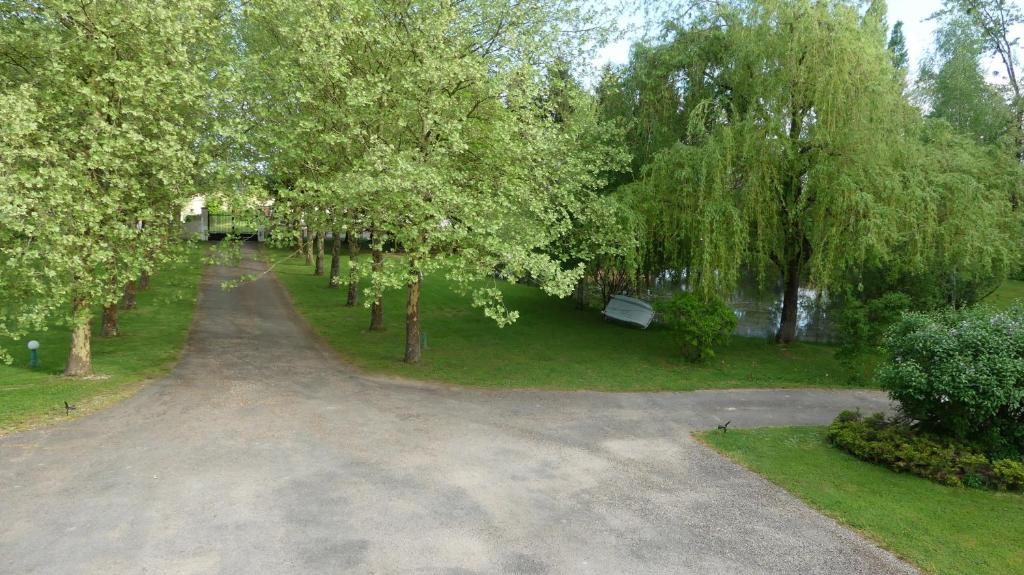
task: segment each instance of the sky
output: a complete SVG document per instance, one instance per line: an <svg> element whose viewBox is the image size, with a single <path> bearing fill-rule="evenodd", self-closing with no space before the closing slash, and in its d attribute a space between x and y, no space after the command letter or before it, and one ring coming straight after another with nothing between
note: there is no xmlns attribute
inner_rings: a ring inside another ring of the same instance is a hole
<svg viewBox="0 0 1024 575"><path fill-rule="evenodd" d="M888 19L890 26L897 21L903 21L908 50L914 75L933 44L936 26L936 22L927 19L941 8L942 0L888 0L889 14ZM631 43L639 37L639 31L622 40L608 45L599 51L595 60L595 67L599 68L606 63L623 64L627 62ZM618 24L625 29L637 29L643 27L643 21L641 16L634 14L621 17ZM611 4L612 0L603 0ZM1024 0L1017 0L1023 4Z"/></svg>

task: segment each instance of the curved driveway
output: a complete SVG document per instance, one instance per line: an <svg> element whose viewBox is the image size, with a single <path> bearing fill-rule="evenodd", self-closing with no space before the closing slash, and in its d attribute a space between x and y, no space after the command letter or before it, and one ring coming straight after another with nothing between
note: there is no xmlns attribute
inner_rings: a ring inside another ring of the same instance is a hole
<svg viewBox="0 0 1024 575"><path fill-rule="evenodd" d="M0 439L0 570L4 573L187 573L658 574L867 574L914 573L909 567L763 480L692 441L690 432L730 419L735 427L826 423L843 408L885 409L885 397L872 392L760 391L629 394L482 391L394 382L355 374L308 331L270 275L226 293L218 285L238 269L213 268L207 273L188 347L174 373L113 408L57 426Z"/></svg>

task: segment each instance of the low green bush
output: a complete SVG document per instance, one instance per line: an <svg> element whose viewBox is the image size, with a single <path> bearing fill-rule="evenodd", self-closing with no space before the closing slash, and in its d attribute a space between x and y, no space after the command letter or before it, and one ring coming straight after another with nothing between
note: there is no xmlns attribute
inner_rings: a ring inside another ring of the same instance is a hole
<svg viewBox="0 0 1024 575"><path fill-rule="evenodd" d="M1024 491L1024 461L1012 458L992 459L976 446L920 431L903 419L886 419L881 413L864 418L860 413L847 411L840 414L828 430L827 437L832 444L860 459L885 466L896 471L910 473L952 486Z"/></svg>
<svg viewBox="0 0 1024 575"><path fill-rule="evenodd" d="M880 345L887 329L900 318L903 313L912 309L915 304L910 296L901 292L889 292L875 298L866 300L850 297L844 299L842 307L837 315L837 329L840 342L838 354L845 357L857 357Z"/></svg>
<svg viewBox="0 0 1024 575"><path fill-rule="evenodd" d="M849 383L853 385L861 385L870 380L875 370L879 347L888 328L901 317L904 312L914 309L914 300L908 295L901 292L887 292L873 298L865 298L852 295L839 299L835 316L839 347L835 355L843 365Z"/></svg>
<svg viewBox="0 0 1024 575"><path fill-rule="evenodd" d="M737 319L734 313L719 296L710 296L704 297L688 292L680 292L669 298L656 301L654 307L660 321L672 330L685 358L692 362L701 362L714 357L714 347L726 343L737 324Z"/></svg>
<svg viewBox="0 0 1024 575"><path fill-rule="evenodd" d="M899 402L902 413L924 431L976 445L991 457L1018 457L1024 453L1024 307L1017 305L1001 312L981 305L973 308L925 313L907 313L889 329L884 341L887 357L876 373L877 383Z"/></svg>

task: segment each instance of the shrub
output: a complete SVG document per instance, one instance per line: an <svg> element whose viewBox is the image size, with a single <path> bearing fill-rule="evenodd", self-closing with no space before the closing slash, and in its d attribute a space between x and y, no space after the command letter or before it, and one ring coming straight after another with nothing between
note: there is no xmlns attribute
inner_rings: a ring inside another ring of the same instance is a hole
<svg viewBox="0 0 1024 575"><path fill-rule="evenodd" d="M712 296L704 298L690 292L680 292L673 297L655 302L655 309L660 321L672 329L686 359L693 362L701 362L714 356L714 347L725 343L737 324L736 316L720 297Z"/></svg>
<svg viewBox="0 0 1024 575"><path fill-rule="evenodd" d="M837 326L840 339L839 355L850 357L856 356L880 345L888 327L898 320L902 314L913 307L913 302L910 296L901 292L889 292L876 298L865 301L851 297L846 299L841 310L837 315Z"/></svg>
<svg viewBox="0 0 1024 575"><path fill-rule="evenodd" d="M926 431L979 445L987 454L995 456L1018 456L1024 452L1024 308L1018 306L1005 311L997 311L984 307L926 313L907 313L888 331L884 343L888 357L876 374L879 384L898 402L904 415L918 422L918 426Z"/></svg>
<svg viewBox="0 0 1024 575"><path fill-rule="evenodd" d="M887 329L900 318L903 313L913 308L914 302L910 296L901 292L888 292L872 299L863 300L857 297L849 297L841 299L839 311L836 315L836 324L839 341L839 348L836 355L844 367L851 384L862 384L870 379L875 367L875 352L881 344Z"/></svg>
<svg viewBox="0 0 1024 575"><path fill-rule="evenodd" d="M856 412L843 412L828 429L827 437L833 445L865 461L883 465L896 471L910 473L948 485L1007 490L1024 490L1024 462L1011 458L991 459L972 445L922 432L903 420L887 420L881 413L865 418Z"/></svg>
<svg viewBox="0 0 1024 575"><path fill-rule="evenodd" d="M993 470L996 476L1005 484L1006 488L1013 490L1024 490L1024 462L1011 459L1002 459L993 462Z"/></svg>

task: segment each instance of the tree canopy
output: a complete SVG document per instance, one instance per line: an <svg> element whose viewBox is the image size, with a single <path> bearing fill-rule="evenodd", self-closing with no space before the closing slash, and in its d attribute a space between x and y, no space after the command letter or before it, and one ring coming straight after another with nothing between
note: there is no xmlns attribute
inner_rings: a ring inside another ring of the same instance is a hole
<svg viewBox="0 0 1024 575"><path fill-rule="evenodd" d="M4 1L0 20L0 112L6 120L0 131L0 192L0 288L23 292L20 298L5 297L0 319L10 335L38 326L58 307L68 306L67 320L76 328L67 373L80 376L89 374L89 323L92 305L115 302L125 283L152 269L174 244L167 239L184 203L194 194L208 164L202 133L211 138L210 105L215 100L216 72L223 63L228 4L212 0L184 0L162 3L78 2L48 1Z"/></svg>
<svg viewBox="0 0 1024 575"><path fill-rule="evenodd" d="M68 374L88 374L89 320L97 305L114 314L121 289L176 254L182 206L199 193L212 205L248 207L269 220L273 242L298 246L323 274L324 238L334 236L331 282L336 283L341 234L347 235L353 264L347 303L355 304L357 280L365 279L372 329L381 327L383 289L406 289L407 362L420 359L419 293L425 278L440 273L502 327L519 315L505 306L497 281L528 281L554 296L585 292L589 281L601 283L602 295L648 286L666 272L679 274L697 295L727 294L747 271L783 293L778 341L794 340L801 286L852 297L922 285L935 287L929 299L957 305L971 301L1019 263L1020 219L1019 204L1024 143L1015 26L1021 11L1002 0L949 0L937 16L942 24L935 51L914 91L907 93L907 48L901 22L889 29L884 0L745 0L697 3L667 15L663 36L634 44L628 66L605 66L592 90L583 78L589 52L606 34L585 0L244 0L180 0L136 3L0 0L0 142L0 336L18 336L58 314L76 329ZM980 60L993 54L1003 63L1005 82L989 83ZM355 259L361 238L370 243L369 265Z"/></svg>
<svg viewBox="0 0 1024 575"><path fill-rule="evenodd" d="M893 273L921 273L925 266L949 269L954 252L962 265L969 261L1004 274L1016 233L1004 210L1006 195L1018 173L991 155L924 122L904 96L899 28L890 35L885 23L884 2L872 2L866 11L856 2L765 0L702 5L667 24L665 42L636 48L626 72L608 72L600 91L607 111L632 123L631 144L640 163L636 182L624 188L646 220L646 266L653 270L682 270L692 290L729 293L744 270L753 270L767 285L781 280L784 295L778 339L786 343L795 337L799 289L803 284L838 293L861 286L867 270L883 267ZM952 213L946 207L961 200L975 207L970 214ZM998 251L997 264L983 255ZM963 235L946 235L952 225Z"/></svg>

